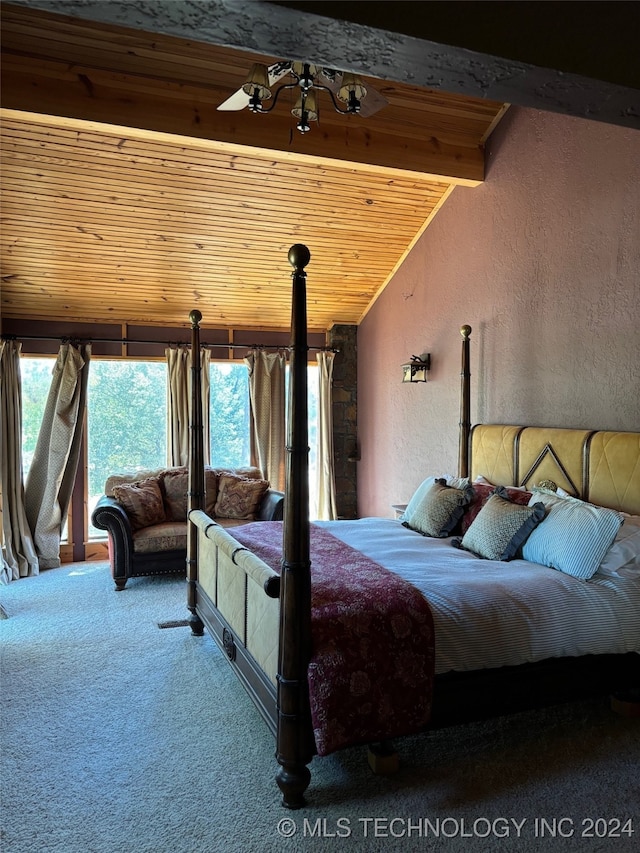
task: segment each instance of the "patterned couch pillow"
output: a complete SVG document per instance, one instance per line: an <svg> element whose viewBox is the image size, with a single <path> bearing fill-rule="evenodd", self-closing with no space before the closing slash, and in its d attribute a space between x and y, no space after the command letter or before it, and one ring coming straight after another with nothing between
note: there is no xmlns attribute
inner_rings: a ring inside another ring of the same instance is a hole
<svg viewBox="0 0 640 853"><path fill-rule="evenodd" d="M253 466L243 466L230 468L217 466L217 467L210 469L219 475L224 474L232 474L251 479L263 479L263 474L260 468Z"/></svg>
<svg viewBox="0 0 640 853"><path fill-rule="evenodd" d="M114 497L123 507L128 516L133 530L137 530L155 524L164 522L166 517L161 488L158 478L149 478L138 482L117 486L113 488Z"/></svg>
<svg viewBox="0 0 640 853"><path fill-rule="evenodd" d="M219 471L207 466L205 469L205 503L204 510L207 515L213 517L215 513L215 506L218 498L219 478Z"/></svg>
<svg viewBox="0 0 640 853"><path fill-rule="evenodd" d="M185 467L178 467L165 470L161 478L162 486L164 493L164 497L166 516L167 521L186 521L188 501L188 469Z"/></svg>
<svg viewBox="0 0 640 853"><path fill-rule="evenodd" d="M214 517L231 518L254 519L263 497L269 486L268 481L261 479L241 477L228 473L224 473L219 476L217 501L213 513Z"/></svg>
<svg viewBox="0 0 640 853"><path fill-rule="evenodd" d="M453 539L453 544L486 559L501 561L507 561L513 559L537 525L544 519L546 511L544 505L540 501L530 506L522 506L511 501L503 487L498 487L482 507L462 538Z"/></svg>
<svg viewBox="0 0 640 853"><path fill-rule="evenodd" d="M471 486L459 489L447 485L445 478L441 478L428 485L426 481L421 485L407 507L403 516L403 525L424 535L439 538L449 536L459 522L465 507L471 499L473 494Z"/></svg>

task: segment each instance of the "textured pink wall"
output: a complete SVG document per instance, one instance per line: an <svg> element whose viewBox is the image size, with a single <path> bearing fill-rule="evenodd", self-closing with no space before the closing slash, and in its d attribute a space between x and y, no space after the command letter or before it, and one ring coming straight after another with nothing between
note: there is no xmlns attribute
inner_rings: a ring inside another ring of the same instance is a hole
<svg viewBox="0 0 640 853"><path fill-rule="evenodd" d="M429 474L456 472L459 412L461 324L471 324L472 421L640 431L640 132L533 110L512 108L489 139L486 182L476 189L457 188L361 324L358 336L358 418L362 459L358 472L359 515L391 515L391 503L406 502L419 482ZM402 385L400 366L409 356L427 351L433 355L429 384Z"/></svg>

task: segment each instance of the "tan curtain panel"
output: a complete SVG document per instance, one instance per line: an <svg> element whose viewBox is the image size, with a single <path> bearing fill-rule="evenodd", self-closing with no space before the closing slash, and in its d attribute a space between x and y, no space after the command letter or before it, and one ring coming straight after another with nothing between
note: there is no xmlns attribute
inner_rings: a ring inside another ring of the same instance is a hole
<svg viewBox="0 0 640 853"><path fill-rule="evenodd" d="M190 437L191 383L191 351L189 347L168 348L165 352L167 363L167 464L172 467L187 466L189 461ZM210 400L210 352L204 348L201 352L201 380L204 464L208 465L210 461L210 418L209 414Z"/></svg>
<svg viewBox="0 0 640 853"><path fill-rule="evenodd" d="M60 541L71 497L79 459L85 410L91 349L91 345L62 344L53 372L52 381L31 465L25 487L25 506L41 569L60 566Z"/></svg>
<svg viewBox="0 0 640 853"><path fill-rule="evenodd" d="M317 515L319 520L333 520L337 518L335 483L332 401L333 369L335 354L331 352L317 352L319 386L317 442L318 443L317 456L318 477L317 482Z"/></svg>
<svg viewBox="0 0 640 853"><path fill-rule="evenodd" d="M2 570L0 574L0 582L5 583L38 573L39 569L36 553L25 510L21 443L22 437L22 399L20 365L21 343L13 341L1 341L0 346L0 512L2 519Z"/></svg>
<svg viewBox="0 0 640 853"><path fill-rule="evenodd" d="M259 467L274 489L283 490L285 483L285 373L286 359L283 353L268 353L254 348L245 359L249 374L249 382L251 421L251 464Z"/></svg>

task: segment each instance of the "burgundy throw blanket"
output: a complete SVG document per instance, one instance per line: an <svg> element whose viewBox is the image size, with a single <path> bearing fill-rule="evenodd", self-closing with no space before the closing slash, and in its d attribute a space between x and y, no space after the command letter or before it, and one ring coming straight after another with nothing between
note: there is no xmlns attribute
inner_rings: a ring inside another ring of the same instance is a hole
<svg viewBox="0 0 640 853"><path fill-rule="evenodd" d="M311 619L312 649L308 677L311 713L317 752L324 755L347 746L378 741L416 732L426 726L430 715L435 656L432 614L426 600L411 584L344 543L322 528L311 525L310 540L312 607ZM259 522L234 528L231 535L280 574L283 529L282 522Z"/></svg>

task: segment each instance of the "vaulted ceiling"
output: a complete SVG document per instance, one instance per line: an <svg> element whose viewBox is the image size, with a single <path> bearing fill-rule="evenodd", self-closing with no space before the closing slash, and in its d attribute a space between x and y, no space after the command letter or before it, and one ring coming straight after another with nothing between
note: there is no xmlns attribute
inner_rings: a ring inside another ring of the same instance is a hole
<svg viewBox="0 0 640 853"><path fill-rule="evenodd" d="M2 3L2 317L171 325L183 325L191 307L199 307L208 326L285 329L290 323L290 272L286 254L293 243L306 242L313 256L308 269L309 327L321 331L336 323L358 323L451 191L470 192L484 178L483 143L505 110L505 104L369 78L364 81L388 103L371 117L337 115L322 102L319 124L304 136L295 129L289 103L279 104L267 117L215 109L241 86L252 62L273 57Z"/></svg>

